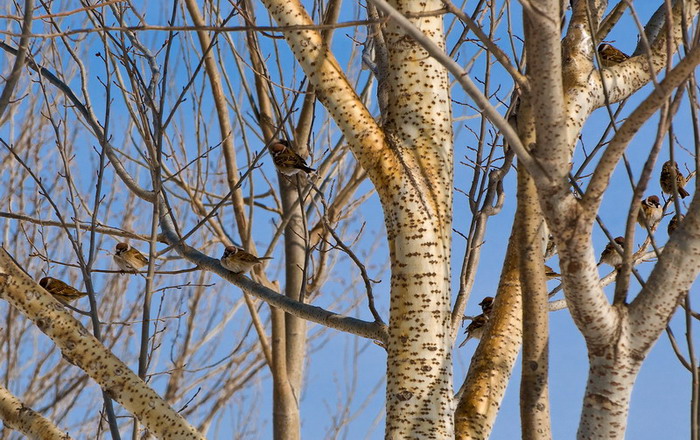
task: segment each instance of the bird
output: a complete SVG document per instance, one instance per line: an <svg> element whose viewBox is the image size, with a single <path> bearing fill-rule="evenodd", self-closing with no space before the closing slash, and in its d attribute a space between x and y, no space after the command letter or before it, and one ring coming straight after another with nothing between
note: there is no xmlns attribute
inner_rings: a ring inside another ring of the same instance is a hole
<svg viewBox="0 0 700 440"><path fill-rule="evenodd" d="M291 148L289 141L283 139L273 141L268 147L273 159L274 164L280 173L287 176L292 176L302 171L308 174L309 173L315 171L315 169L308 167L305 160Z"/></svg>
<svg viewBox="0 0 700 440"><path fill-rule="evenodd" d="M87 295L87 293L79 291L75 288L62 281L52 277L44 277L39 281L39 285L52 295L55 298L61 302L65 303L69 303Z"/></svg>
<svg viewBox="0 0 700 440"><path fill-rule="evenodd" d="M609 242L606 246L602 253L599 261L597 265L599 266L604 263L614 267L618 266L622 264L622 256L617 251L612 242ZM624 238L620 236L615 238L614 241L624 252Z"/></svg>
<svg viewBox="0 0 700 440"><path fill-rule="evenodd" d="M680 171L676 162L668 161L663 164L660 179L660 185L663 192L670 195L674 195L674 189L673 184L674 178L676 183L676 187L681 198L686 198L689 194L684 188L686 183L686 179Z"/></svg>
<svg viewBox="0 0 700 440"><path fill-rule="evenodd" d="M548 280L554 279L559 277L561 275L558 273L548 265L544 265L545 270L545 274Z"/></svg>
<svg viewBox="0 0 700 440"><path fill-rule="evenodd" d="M556 243L555 242L554 237L552 234L548 234L547 243L545 247L545 257L544 255L545 260L546 260L550 258L555 254L557 253Z"/></svg>
<svg viewBox="0 0 700 440"><path fill-rule="evenodd" d="M490 296L485 296L482 300L478 305L482 308L483 315L488 316L493 308L493 304L494 298Z"/></svg>
<svg viewBox="0 0 700 440"><path fill-rule="evenodd" d="M598 52L600 59L600 61L603 67L611 67L621 63L629 58L629 56L613 46L607 43L603 43L598 46Z"/></svg>
<svg viewBox="0 0 700 440"><path fill-rule="evenodd" d="M641 201L641 206L637 217L637 221L642 228L644 228L647 223L651 229L655 230L663 215L663 209L658 196L652 195Z"/></svg>
<svg viewBox="0 0 700 440"><path fill-rule="evenodd" d="M470 339L479 339L482 337L485 325L488 321L488 317L482 313L474 318L470 324L466 327L465 333L467 337L459 346L459 348L463 347Z"/></svg>
<svg viewBox="0 0 700 440"><path fill-rule="evenodd" d="M266 260L271 259L271 257L258 257L235 246L226 246L223 254L220 260L222 266L230 271L240 274L248 272L256 266Z"/></svg>
<svg viewBox="0 0 700 440"><path fill-rule="evenodd" d="M677 229L680 224L684 219L684 215L682 214L675 214L671 219L667 227L667 231L669 236Z"/></svg>
<svg viewBox="0 0 700 440"><path fill-rule="evenodd" d="M150 260L139 251L128 244L123 242L116 244L116 251L113 257L122 272L126 272L137 273L142 268L148 264Z"/></svg>

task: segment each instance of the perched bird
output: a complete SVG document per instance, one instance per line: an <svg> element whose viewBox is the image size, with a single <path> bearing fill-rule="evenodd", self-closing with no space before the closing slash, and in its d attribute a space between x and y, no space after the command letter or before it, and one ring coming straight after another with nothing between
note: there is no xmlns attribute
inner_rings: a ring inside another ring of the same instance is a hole
<svg viewBox="0 0 700 440"><path fill-rule="evenodd" d="M655 230L663 215L663 208L657 195L652 195L641 201L641 206L637 217L637 221L642 228L645 228L645 224L648 224L651 229Z"/></svg>
<svg viewBox="0 0 700 440"><path fill-rule="evenodd" d="M483 298L479 305L482 309L483 315L488 316L493 308L493 304L494 298L490 296L488 296Z"/></svg>
<svg viewBox="0 0 700 440"><path fill-rule="evenodd" d="M673 216L668 225L667 230L669 236L677 229L680 224L684 219L684 215L680 213L680 215L677 214Z"/></svg>
<svg viewBox="0 0 700 440"><path fill-rule="evenodd" d="M663 192L670 195L674 195L673 181L675 180L678 193L683 199L690 194L684 189L686 183L686 179L680 171L676 162L667 161L663 164L660 179L660 185Z"/></svg>
<svg viewBox="0 0 700 440"><path fill-rule="evenodd" d="M484 327L488 320L488 316L481 314L474 318L470 324L466 327L465 333L467 337L459 346L460 348L464 346L470 339L479 339L483 336Z"/></svg>
<svg viewBox="0 0 700 440"><path fill-rule="evenodd" d="M288 140L276 140L271 143L268 148L272 155L273 161L279 172L287 176L293 176L301 171L308 173L315 171L315 169L308 167L304 159L292 149Z"/></svg>
<svg viewBox="0 0 700 440"><path fill-rule="evenodd" d="M122 272L126 272L137 273L142 268L148 264L149 260L139 251L128 244L123 242L116 245L116 251L113 257Z"/></svg>
<svg viewBox="0 0 700 440"><path fill-rule="evenodd" d="M558 273L548 265L545 265L545 274L547 278L547 280L549 280L557 278L561 275Z"/></svg>
<svg viewBox="0 0 700 440"><path fill-rule="evenodd" d="M603 43L598 46L598 52L602 66L605 67L609 67L614 66L621 63L630 57L618 49L607 43Z"/></svg>
<svg viewBox="0 0 700 440"><path fill-rule="evenodd" d="M557 253L556 244L554 238L552 234L548 234L547 243L545 249L545 257L544 255L545 260L546 260L552 257L553 255Z"/></svg>
<svg viewBox="0 0 700 440"><path fill-rule="evenodd" d="M613 244L609 242L601 254L600 260L597 265L599 266L604 263L614 267L616 267L622 264L622 255L619 254ZM624 237L617 237L613 240L624 251Z"/></svg>
<svg viewBox="0 0 700 440"><path fill-rule="evenodd" d="M271 257L257 257L235 246L227 246L225 249L220 261L223 267L235 273L245 273L251 270L255 266L263 262L264 260L271 259Z"/></svg>
<svg viewBox="0 0 700 440"><path fill-rule="evenodd" d="M68 303L87 295L87 293L78 291L78 290L62 281L51 277L44 277L39 281L39 285L52 295L55 298L61 302Z"/></svg>

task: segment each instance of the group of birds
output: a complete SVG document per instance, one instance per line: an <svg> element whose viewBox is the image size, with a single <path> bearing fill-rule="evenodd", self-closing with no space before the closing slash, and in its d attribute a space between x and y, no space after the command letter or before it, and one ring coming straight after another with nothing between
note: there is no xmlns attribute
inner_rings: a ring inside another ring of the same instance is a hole
<svg viewBox="0 0 700 440"><path fill-rule="evenodd" d="M235 246L227 246L220 260L223 267L235 273L241 274L249 271L259 264L272 257L257 257ZM117 243L113 257L114 261L117 265L122 273L130 273L135 274L149 263L148 258L137 249L126 243ZM61 280L48 276L40 279L39 285L61 302L67 304L87 295L87 292L82 292Z"/></svg>
<svg viewBox="0 0 700 440"><path fill-rule="evenodd" d="M272 157L274 165L280 174L290 177L302 172L308 174L316 170L307 165L305 159L298 154L288 140L284 139L275 139L268 145L268 149ZM220 260L221 265L228 270L238 274L247 273L256 266L271 258L272 257L258 257L237 246L226 246L223 254Z"/></svg>
<svg viewBox="0 0 700 440"><path fill-rule="evenodd" d="M676 192L682 198L686 198L689 194L685 187L691 176L686 177L680 171L676 162L668 161L663 164L660 176L660 187L665 194L675 197ZM640 207L637 218L638 224L643 228L649 227L651 231L655 231L663 217L663 207L658 196L652 195L641 201ZM620 236L614 239L613 242L608 243L601 255L598 265L605 264L616 267L622 264L622 256L617 250L615 245L619 246L620 250L624 251L624 238ZM684 218L684 214L675 214L671 219L667 227L667 231L669 236L676 230Z"/></svg>
<svg viewBox="0 0 700 440"><path fill-rule="evenodd" d="M283 139L272 141L268 147L278 172L286 176L292 176L300 172L310 173L316 170L308 167L304 159L294 151L289 141ZM223 254L220 259L221 265L229 271L239 274L248 272L271 257L258 257L236 246L226 246ZM113 258L122 273L131 273L135 274L149 263L148 258L137 249L127 243L121 242L116 245ZM87 295L59 279L47 276L40 279L39 285L61 302L67 304Z"/></svg>
<svg viewBox="0 0 700 440"><path fill-rule="evenodd" d="M140 251L126 243L120 241L116 246L113 258L122 273L138 273L139 270L148 265L149 261ZM82 292L61 280L48 276L40 279L39 285L52 295L55 298L61 302L67 304L72 302L87 295L87 292Z"/></svg>
<svg viewBox="0 0 700 440"><path fill-rule="evenodd" d="M685 187L688 181L692 176L684 176L679 169L676 162L668 161L663 164L660 176L660 186L663 192L674 198L676 193L682 198L686 198L689 194ZM637 219L638 224L643 228L649 227L652 232L657 228L664 215L664 209L658 196L652 195L641 201ZM473 318L465 330L466 338L458 347L464 346L471 339L480 339L487 323L493 306L494 298L489 296L484 298L479 304L482 309L482 313ZM624 252L624 237L617 237L606 246L601 254L598 265L607 264L617 268L623 263L622 254L618 252L617 247ZM675 214L668 225L667 231L669 236L675 231L684 218L683 214ZM548 279L556 278L560 275L545 264L545 272Z"/></svg>

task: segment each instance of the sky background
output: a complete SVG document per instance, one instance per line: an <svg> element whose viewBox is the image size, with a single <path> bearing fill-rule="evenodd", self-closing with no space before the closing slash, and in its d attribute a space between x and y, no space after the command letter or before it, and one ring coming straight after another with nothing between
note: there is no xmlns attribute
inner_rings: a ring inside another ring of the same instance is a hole
<svg viewBox="0 0 700 440"><path fill-rule="evenodd" d="M301 397L302 438L380 439L384 437L384 395L385 351L372 342L309 323L309 358L306 368L306 386ZM632 396L627 439L688 438L691 377L676 359L666 336L662 335L643 365ZM575 438L586 383L588 363L583 339L566 310L550 313L550 390L553 436L558 439ZM378 308L388 323L389 280L388 257L382 213L378 198L373 193L348 222L348 242L362 223L365 230L353 249L367 266L370 277L382 281L373 287ZM253 386L237 394L231 407L223 411L208 433L208 438L229 438L236 432L243 438L271 438L271 380L263 368ZM506 198L502 213L490 219L473 290L466 313L475 316L480 300L496 292L515 207L515 174L512 170L505 179ZM454 84L455 188L466 190L471 182L471 169L462 163L473 156L480 119L459 86ZM630 184L623 167L618 167L599 213L614 236L622 233L631 197ZM349 307L337 301L346 290L356 290L362 299L364 289L351 284L359 271L343 256L314 304L336 311ZM490 438L498 440L520 438L518 362ZM365 79L370 71L359 71L358 48L351 39L365 41L366 29L340 28L335 33L333 47L342 67L351 64L348 74L353 78ZM282 41L260 38L264 56L278 57L284 68L284 78L272 71L273 80L297 87L304 77ZM228 329L231 339L256 337L252 334L242 336L237 324L250 318L240 302L241 290L215 279L214 293L222 296L221 308L235 311ZM338 132L321 109L316 120L312 142L313 159L316 163L338 139ZM652 119L636 137L627 154L637 177L656 135L656 119ZM110 121L114 142L131 149L139 141L133 137L123 105L116 99ZM626 53L632 53L636 45L638 32L628 12L607 39ZM98 78L105 76L98 57L85 57L90 71L88 89L96 109L104 107L104 91ZM610 119L605 109L597 110L583 129L582 142L590 151ZM79 152L77 166L95 165L94 139L77 125L74 143ZM454 350L454 380L456 389L462 383L477 341L470 341L464 348ZM467 234L471 217L464 193L454 192L454 229ZM274 215L256 212L255 239L259 249L267 248ZM459 234L453 234L452 291L457 292L465 242ZM497 65L493 66L492 91L507 104L512 83ZM187 129L180 133L183 143L215 145L221 140L218 130L211 129L203 140ZM171 67L171 80L176 91L186 83L188 70L193 68L177 58ZM674 127L678 146L693 151L692 129L686 122ZM142 6L149 24L165 24L170 11L150 5ZM161 32L144 32L138 35L156 52L167 35ZM253 144L260 131L235 120L237 137L247 136ZM346 1L339 21L356 20L360 5ZM671 324L683 350L685 329L684 317L677 314ZM175 118L186 128L193 108L191 102L184 102ZM478 50L475 43L466 43L456 57L466 64ZM112 242L107 239L97 266L110 267ZM513 1L511 25L515 34L522 35L518 4ZM470 67L472 78L478 81L484 74L483 54ZM142 280L131 280L126 296L136 301L143 286ZM345 410L352 420L336 433L333 416ZM365 319L372 319L364 301L346 313ZM643 23L655 10L647 2L639 3L636 10ZM99 39L94 33L85 37L88 55L99 51ZM692 155L676 147L680 167L692 165ZM593 239L599 253L607 242L601 230L595 227ZM507 42L505 16L495 34L502 47ZM649 93L648 86L626 104L627 113ZM277 178L267 156L261 169L269 179ZM117 216L129 195L120 192L113 207ZM222 43L217 49L222 59L233 64L234 58ZM83 188L90 188L92 175L75 174ZM666 239L667 216L656 234L661 245ZM451 50L462 28L458 23L447 41ZM687 101L679 111L678 121L689 121ZM669 153L665 147L653 175L657 176ZM270 279L284 279L279 268L269 266ZM660 194L657 177L653 178L647 194ZM164 354L153 370L166 369L168 355ZM232 224L232 213L229 208L221 213L225 224ZM646 277L654 263L644 263L637 269ZM373 191L367 180L357 192L358 196ZM256 187L265 187L261 173L253 173ZM242 48L243 33L234 33L231 39ZM262 7L258 4L258 17L262 25L267 19ZM241 85L233 79L232 90L241 95ZM630 300L640 287L632 280ZM211 256L220 256L221 247L210 248ZM178 39L174 53L188 46ZM249 158L240 151L239 164L246 164ZM161 377L152 381L157 390L164 383ZM0 127L2 136L12 136L8 127ZM141 182L148 182L148 175L142 171L138 176ZM641 228L637 228L636 244L642 243ZM575 159L579 164L584 154L579 147ZM243 66L245 77L252 78L249 66ZM78 19L72 27L90 27ZM692 286L691 299L697 298L697 286ZM182 298L173 307L185 310ZM223 344L216 354L225 354L228 347ZM70 422L77 424L80 414L73 414ZM280 245L273 255L281 262ZM133 226L145 234L145 224ZM557 269L556 257L547 263ZM0 53L0 63L11 59ZM211 113L211 127L218 127ZM558 281L550 281L548 287L554 288ZM601 276L611 270L604 265ZM134 347L121 347L125 354ZM279 53L270 44L278 42ZM372 104L373 114L378 114L376 104ZM66 10L79 6L65 4ZM605 290L612 296L612 285ZM63 63L70 68L70 58ZM108 178L115 178L110 168ZM80 86L76 78L71 85ZM453 25L448 17L446 27ZM148 205L137 205L150 211Z"/></svg>

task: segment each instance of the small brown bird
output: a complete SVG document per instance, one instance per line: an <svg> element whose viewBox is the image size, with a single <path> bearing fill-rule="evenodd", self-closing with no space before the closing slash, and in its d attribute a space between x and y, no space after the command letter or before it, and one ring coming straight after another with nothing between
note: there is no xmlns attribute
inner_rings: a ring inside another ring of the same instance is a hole
<svg viewBox="0 0 700 440"><path fill-rule="evenodd" d="M630 57L618 49L607 43L603 43L598 46L598 52L602 66L605 67L611 67L621 63Z"/></svg>
<svg viewBox="0 0 700 440"><path fill-rule="evenodd" d="M601 254L600 260L597 265L599 266L604 263L614 267L616 267L622 264L622 255L619 254L613 244L614 243L608 243L605 248ZM617 237L613 240L624 251L624 237Z"/></svg>
<svg viewBox="0 0 700 440"><path fill-rule="evenodd" d="M640 209L638 212L637 221L642 228L645 228L645 224L649 225L650 229L655 230L663 215L663 208L657 195L652 195L641 201Z"/></svg>
<svg viewBox="0 0 700 440"><path fill-rule="evenodd" d="M459 348L463 347L470 339L479 339L483 336L484 327L488 320L488 316L481 314L474 318L470 324L466 327L465 333L467 337L459 346Z"/></svg>
<svg viewBox="0 0 700 440"><path fill-rule="evenodd" d="M488 316L493 308L493 304L494 298L490 296L486 296L482 300L478 305L482 308L482 314Z"/></svg>
<svg viewBox="0 0 700 440"><path fill-rule="evenodd" d="M138 271L149 263L149 260L139 251L128 244L123 242L116 245L116 251L113 257L122 272L138 273Z"/></svg>
<svg viewBox="0 0 700 440"><path fill-rule="evenodd" d="M686 179L680 171L676 162L667 161L663 164L660 179L660 185L663 192L670 195L674 194L673 182L675 178L678 193L683 198L687 197L689 194L684 188L686 183Z"/></svg>
<svg viewBox="0 0 700 440"><path fill-rule="evenodd" d="M680 225L680 223L684 220L684 216L685 215L682 214L678 215L674 215L670 221L668 225L667 230L669 237Z"/></svg>
<svg viewBox="0 0 700 440"><path fill-rule="evenodd" d="M315 171L315 169L308 167L304 159L291 148L291 144L286 140L276 140L271 143L268 148L272 155L273 161L279 172L287 176L293 176L301 171L308 173Z"/></svg>
<svg viewBox="0 0 700 440"><path fill-rule="evenodd" d="M87 293L79 291L73 287L62 281L51 277L44 277L39 281L39 285L52 295L56 299L66 304L78 299L87 295Z"/></svg>
<svg viewBox="0 0 700 440"><path fill-rule="evenodd" d="M249 271L259 264L266 260L271 259L271 257L257 257L235 246L227 246L220 260L223 267L235 273L245 273Z"/></svg>
<svg viewBox="0 0 700 440"><path fill-rule="evenodd" d="M549 259L557 253L556 243L555 242L554 237L552 234L548 234L547 243L545 247L545 257L544 255L545 260Z"/></svg>

